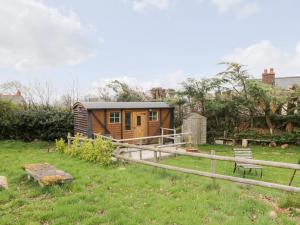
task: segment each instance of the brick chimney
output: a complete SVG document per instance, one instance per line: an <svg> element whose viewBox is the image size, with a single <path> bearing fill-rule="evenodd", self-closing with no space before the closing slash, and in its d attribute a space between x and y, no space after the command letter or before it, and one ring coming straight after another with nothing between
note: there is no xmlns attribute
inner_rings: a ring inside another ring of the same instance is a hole
<svg viewBox="0 0 300 225"><path fill-rule="evenodd" d="M273 68L270 68L269 72L268 69L265 69L262 75L262 83L272 85L276 84L275 83L275 73Z"/></svg>
<svg viewBox="0 0 300 225"><path fill-rule="evenodd" d="M16 93L16 96L21 96L21 91L18 89Z"/></svg>

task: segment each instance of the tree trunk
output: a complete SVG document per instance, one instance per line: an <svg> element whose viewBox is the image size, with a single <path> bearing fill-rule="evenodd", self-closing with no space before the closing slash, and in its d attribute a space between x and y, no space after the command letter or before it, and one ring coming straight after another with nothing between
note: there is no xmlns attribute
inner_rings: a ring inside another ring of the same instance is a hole
<svg viewBox="0 0 300 225"><path fill-rule="evenodd" d="M267 125L270 130L271 135L273 132L272 132L274 128L274 127L271 120L270 115L266 114L265 116Z"/></svg>
<svg viewBox="0 0 300 225"><path fill-rule="evenodd" d="M286 132L290 134L293 132L294 128L294 126L292 122L288 122L286 126Z"/></svg>

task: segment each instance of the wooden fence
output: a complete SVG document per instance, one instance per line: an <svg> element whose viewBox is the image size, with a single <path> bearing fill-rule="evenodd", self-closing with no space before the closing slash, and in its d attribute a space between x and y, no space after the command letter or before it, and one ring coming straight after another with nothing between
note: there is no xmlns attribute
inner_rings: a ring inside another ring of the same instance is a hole
<svg viewBox="0 0 300 225"><path fill-rule="evenodd" d="M94 133L95 138L96 137L100 137L104 139L111 140L114 142L121 143L133 142L137 142L140 144L142 144L144 140L156 139L158 140L157 142L159 147L164 147L164 139L170 140L174 143L170 144L166 144L169 146L183 145L187 144L191 144L191 134L190 132L180 133L176 133L176 130L174 129L161 128L162 132L161 131L161 135L151 136L141 137L122 139L115 139L111 137L100 134ZM164 130L170 130L174 132L173 134L164 134ZM187 136L187 141L185 142L183 141L183 137Z"/></svg>
<svg viewBox="0 0 300 225"><path fill-rule="evenodd" d="M220 179L239 183L259 186L271 188L291 192L295 192L300 193L300 187L296 187L292 186L249 179L235 177L231 176L216 174L215 172L216 164L216 160L235 162L251 164L280 168L291 169L296 171L300 170L300 164L295 164L279 162L260 160L237 158L225 156L221 156L215 155L212 150L212 154L198 153L180 151L161 148L150 146L138 145L116 142L112 142L117 148L113 156L118 159L127 161L156 167L194 175L207 177L215 179ZM179 155L204 158L212 160L211 167L211 172L205 172L189 169L167 165L161 164L157 162L158 160L157 153L161 153L161 152ZM154 151L154 156L155 162L146 161L142 159L142 154L140 154L140 159L135 159L122 155L124 153L129 153L133 151L137 151L141 152L145 150L148 151ZM81 138L79 139L83 141L88 140L94 141L93 139ZM68 137L68 144L75 138L71 137ZM127 149L120 151L121 147Z"/></svg>

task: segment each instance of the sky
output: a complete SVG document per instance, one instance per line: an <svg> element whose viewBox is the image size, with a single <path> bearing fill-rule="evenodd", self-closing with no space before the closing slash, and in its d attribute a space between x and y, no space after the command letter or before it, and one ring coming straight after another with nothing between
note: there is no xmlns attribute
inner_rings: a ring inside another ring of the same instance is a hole
<svg viewBox="0 0 300 225"><path fill-rule="evenodd" d="M300 31L299 27L300 15L298 11L300 7L300 1L296 0L87 0L0 0L0 83L15 80L28 84L36 81L51 82L59 94L70 88L71 83L76 82L81 94L91 93L95 88L115 79L127 82L128 84L146 89L157 86L168 88L178 88L183 80L189 77L198 79L210 77L224 69L218 62L225 61L237 62L246 65L253 76L259 78L264 69L274 67L277 76L291 76L300 75Z"/></svg>

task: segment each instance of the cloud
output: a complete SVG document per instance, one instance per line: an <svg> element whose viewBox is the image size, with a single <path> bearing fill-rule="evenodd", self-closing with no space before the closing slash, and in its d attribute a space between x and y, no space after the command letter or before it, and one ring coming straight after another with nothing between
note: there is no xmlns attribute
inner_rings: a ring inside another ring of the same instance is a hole
<svg viewBox="0 0 300 225"><path fill-rule="evenodd" d="M196 0L201 3L206 2L204 1L210 2L217 8L220 13L232 12L235 13L238 18L242 18L257 13L260 9L257 3L253 2L249 2L248 0ZM124 1L131 4L133 9L134 10L138 12L142 12L149 8L156 8L162 10L168 9L171 1L174 1L172 0L122 0Z"/></svg>
<svg viewBox="0 0 300 225"><path fill-rule="evenodd" d="M238 48L233 51L222 58L223 61L237 62L248 66L252 74L257 77L262 73L263 69L273 67L278 72L278 75L286 76L289 75L300 75L300 43L296 44L295 51L290 53L282 50L278 47L274 46L269 40L265 40L258 43L249 46L245 48Z"/></svg>
<svg viewBox="0 0 300 225"><path fill-rule="evenodd" d="M246 0L210 0L217 8L221 13L232 12L234 12L237 16L238 17L243 18L241 17L246 17L255 13L259 11L259 7L256 3L252 2L250 3Z"/></svg>
<svg viewBox="0 0 300 225"><path fill-rule="evenodd" d="M148 8L156 8L162 10L167 9L169 5L169 0L130 0L131 4L132 4L132 8L136 11L140 12L143 11Z"/></svg>
<svg viewBox="0 0 300 225"><path fill-rule="evenodd" d="M79 63L95 55L95 46L97 42L93 36L93 29L89 27L84 27L79 18L73 11L65 12L49 6L45 4L40 0L0 0L0 67L14 68L16 70L34 70L55 67L61 65L71 65Z"/></svg>

